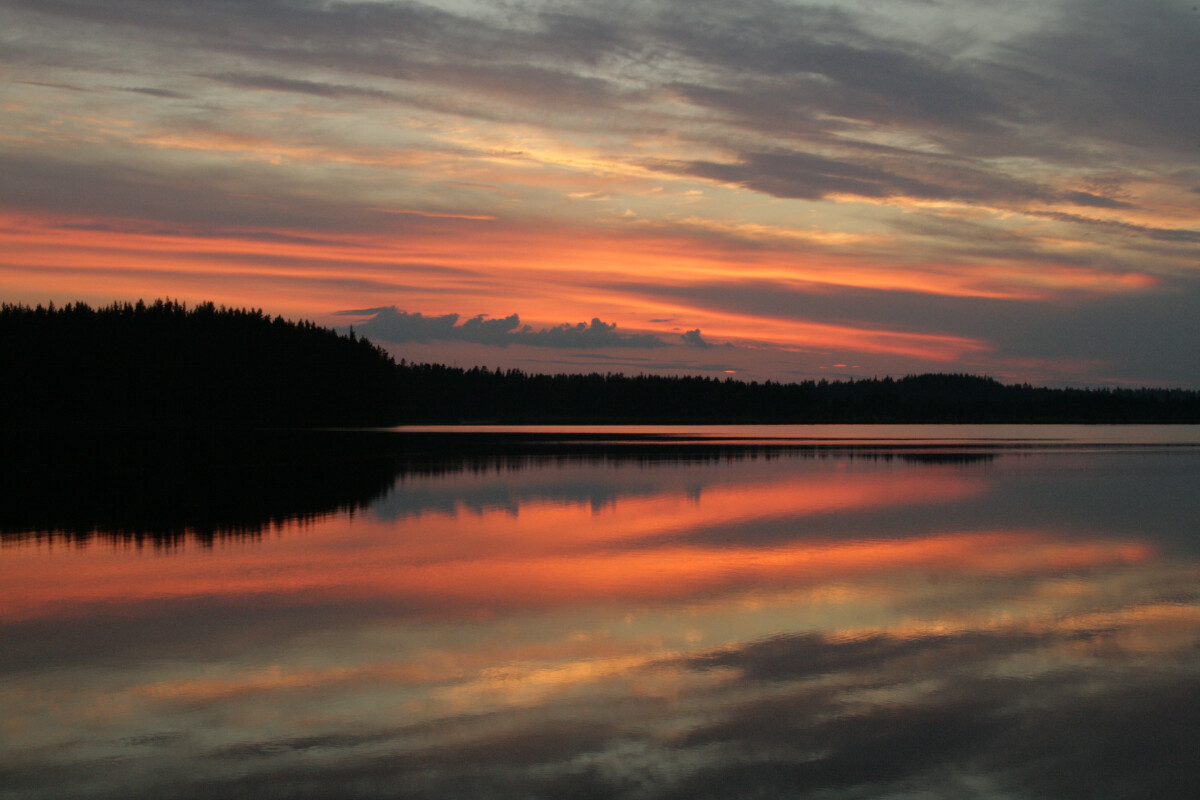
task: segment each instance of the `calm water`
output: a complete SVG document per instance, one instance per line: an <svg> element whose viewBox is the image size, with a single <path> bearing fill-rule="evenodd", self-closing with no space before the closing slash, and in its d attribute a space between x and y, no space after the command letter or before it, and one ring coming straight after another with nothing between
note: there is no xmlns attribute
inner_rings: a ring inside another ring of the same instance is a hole
<svg viewBox="0 0 1200 800"><path fill-rule="evenodd" d="M620 447L595 440L595 430L568 429L558 439L441 437L425 430L400 452L279 459L240 474L224 465L87 467L42 495L25 485L0 512L0 798L732 798L1193 798L1200 788L1200 432L1198 428L703 429L696 441L646 439L661 430L617 430Z"/></svg>

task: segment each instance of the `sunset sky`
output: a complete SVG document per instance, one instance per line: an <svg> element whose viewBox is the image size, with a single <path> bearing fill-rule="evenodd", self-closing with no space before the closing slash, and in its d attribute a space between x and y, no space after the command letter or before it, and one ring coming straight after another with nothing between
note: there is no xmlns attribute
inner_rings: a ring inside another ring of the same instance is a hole
<svg viewBox="0 0 1200 800"><path fill-rule="evenodd" d="M598 2L349 0L0 0L0 300L30 304L172 298L191 303L205 300L356 329L406 359L542 371L666 372L783 380L954 371L1043 384L1200 386L1200 17L1194 0L1048 0L1036 2L661 0Z"/></svg>

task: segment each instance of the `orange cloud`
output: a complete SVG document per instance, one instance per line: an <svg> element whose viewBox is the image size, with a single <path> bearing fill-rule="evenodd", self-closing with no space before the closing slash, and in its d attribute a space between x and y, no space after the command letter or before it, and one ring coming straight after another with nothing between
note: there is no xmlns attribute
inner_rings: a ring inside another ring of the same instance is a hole
<svg viewBox="0 0 1200 800"><path fill-rule="evenodd" d="M647 320L669 318L703 331L707 340L751 342L800 351L874 354L945 363L958 362L991 352L990 342L964 335L788 317L749 308L720 310L686 300L654 295L638 288L649 280L661 288L764 284L810 296L851 288L910 292L952 298L1038 299L1064 292L1138 291L1156 280L1140 273L1108 273L1080 267L979 266L966 270L955 264L919 263L907 266L789 246L763 247L690 238L685 229L540 226L534 222L463 211L364 206L357 229L338 230L172 225L142 220L7 214L0 216L0 243L8 258L0 270L16 298L38 303L49 297L103 301L164 296L193 301L206 300L329 321L336 310L402 302L407 310L434 314L516 314L537 328L599 317L628 331L655 330Z"/></svg>

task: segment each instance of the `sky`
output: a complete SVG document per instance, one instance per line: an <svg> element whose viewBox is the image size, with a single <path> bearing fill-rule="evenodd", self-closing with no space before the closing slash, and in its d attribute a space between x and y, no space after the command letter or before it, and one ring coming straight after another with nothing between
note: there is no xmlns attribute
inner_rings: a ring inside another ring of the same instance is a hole
<svg viewBox="0 0 1200 800"><path fill-rule="evenodd" d="M533 371L692 374L782 381L963 371L1041 385L1200 387L1200 13L1192 0L1121 0L789 2L782 0L618 0L602 2L347 0L0 0L0 300L23 304L149 300L207 301L357 330L403 359Z"/></svg>

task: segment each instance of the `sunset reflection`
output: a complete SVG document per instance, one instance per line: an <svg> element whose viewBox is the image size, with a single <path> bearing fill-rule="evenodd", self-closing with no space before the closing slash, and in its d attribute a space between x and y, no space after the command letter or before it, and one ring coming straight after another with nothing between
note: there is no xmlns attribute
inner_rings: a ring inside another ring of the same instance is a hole
<svg viewBox="0 0 1200 800"><path fill-rule="evenodd" d="M1145 561L1154 551L1144 543L1111 540L1072 541L1045 530L981 530L880 540L875 530L863 530L859 538L830 540L806 531L805 520L848 510L886 516L889 510L960 502L986 491L981 476L940 468L909 470L858 468L749 483L737 482L617 499L605 507L562 499L536 499L509 506L425 512L397 521L368 515L331 517L280 531L262 546L222 545L208 552L136 553L100 546L74 551L61 545L12 550L3 561L5 583L20 592L0 613L7 620L85 613L94 604L144 605L147 601L265 597L320 597L329 602L364 599L441 616L524 608L553 608L614 601L691 601L754 587L790 587L850 580L884 580L889 574L914 572L998 575L1037 574ZM755 526L775 529L772 543L741 540Z"/></svg>
<svg viewBox="0 0 1200 800"><path fill-rule="evenodd" d="M337 512L257 538L219 540L211 547L137 548L96 540L75 546L51 539L9 541L0 554L0 622L6 641L0 734L21 746L5 754L0 767L35 792L39 779L18 765L25 759L58 766L58 785L115 798L117 787L145 795L187 762L196 785L237 792L259 780L296 787L333 786L328 776L350 769L370 796L455 794L551 796L557 779L622 796L633 779L643 795L720 796L745 777L746 763L774 765L754 773L754 785L825 790L858 785L854 753L866 750L881 781L900 788L943 761L1013 787L1047 780L1022 768L1020 725L1047 747L1061 713L1141 716L1124 703L1153 669L1144 709L1166 709L1200 691L1192 654L1200 642L1200 611L1194 601L1200 566L1172 538L1196 503L1153 507L1141 526L1086 529L1057 521L1057 507L1079 501L1081 460L1069 454L1007 455L979 463L931 463L846 456L693 462L585 462L407 476L367 512ZM1184 479L1198 471L1195 455L1177 454L1171 468ZM904 761L911 749L888 730L922 743L920 759ZM153 770L142 779L118 766L133 759ZM1133 453L1107 463L1143 465ZM1093 706L1079 706L1084 677Z"/></svg>

